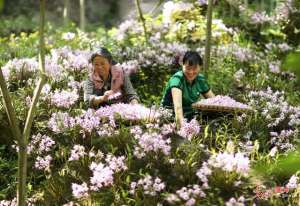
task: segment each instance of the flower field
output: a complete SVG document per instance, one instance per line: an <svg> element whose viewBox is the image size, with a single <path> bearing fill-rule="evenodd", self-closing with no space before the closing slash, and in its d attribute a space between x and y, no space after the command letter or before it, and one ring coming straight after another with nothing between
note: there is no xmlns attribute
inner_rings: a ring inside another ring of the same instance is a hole
<svg viewBox="0 0 300 206"><path fill-rule="evenodd" d="M173 63L174 56L182 54L189 49L197 51L204 58L207 1L194 1L168 1L163 4L162 11L156 16L144 15L149 40L145 38L142 24L137 17L123 21L119 26L108 30L100 27L93 31L83 32L73 24L57 28L50 24L46 24L45 45L45 74L48 79L41 92L27 148L28 159L27 172L27 205L188 205L223 205L227 206L260 205L300 205L299 166L290 164L288 171L279 164L292 152L297 154L300 134L300 62L293 67L288 58L300 52L300 41L295 41L294 33L286 29L291 21L295 22L295 31L300 29L300 0L278 1L272 12L258 11L237 1L224 1L234 4L235 12L240 18L233 21L221 18L222 1L216 3L212 23L211 66L204 72L214 93L218 95L215 99L202 100L204 104L251 108L251 112L230 112L204 111L190 121L185 121L181 128L176 127L172 112L159 106L167 80L181 68ZM40 75L38 56L39 35L37 31L0 37L0 66L9 89L20 127L24 127L27 112L33 99L33 93ZM93 110L87 107L83 100L83 83L87 78L91 66L89 59L92 51L102 45L112 52L115 61L120 63L128 74L141 100L141 104L135 105L119 103ZM0 113L0 206L16 205L18 145L13 138L1 93Z"/></svg>

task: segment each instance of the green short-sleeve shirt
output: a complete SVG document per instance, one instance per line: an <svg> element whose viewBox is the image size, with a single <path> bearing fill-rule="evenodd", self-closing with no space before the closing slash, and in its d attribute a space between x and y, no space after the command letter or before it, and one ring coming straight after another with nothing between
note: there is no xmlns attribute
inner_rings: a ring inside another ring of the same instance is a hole
<svg viewBox="0 0 300 206"><path fill-rule="evenodd" d="M176 88L180 89L182 92L182 104L184 116L188 118L192 115L194 111L193 110L191 106L191 105L199 100L201 94L203 94L209 91L210 87L205 78L202 74L199 74L191 84L187 81L182 71L179 71L173 75L168 82L167 86L165 88L163 93L163 97L161 103L163 107L167 107L168 108L173 109L173 102L172 98L171 89L175 87Z"/></svg>

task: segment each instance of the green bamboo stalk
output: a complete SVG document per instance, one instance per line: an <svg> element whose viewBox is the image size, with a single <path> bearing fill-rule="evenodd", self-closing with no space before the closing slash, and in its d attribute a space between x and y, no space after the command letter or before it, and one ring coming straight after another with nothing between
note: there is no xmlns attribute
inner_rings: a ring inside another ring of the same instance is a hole
<svg viewBox="0 0 300 206"><path fill-rule="evenodd" d="M21 131L19 127L19 123L14 109L12 105L12 102L10 97L9 92L7 88L6 82L3 75L2 69L0 69L0 83L1 91L3 98L3 103L8 117L11 130L13 134L13 138L17 141L19 141L21 138Z"/></svg>
<svg viewBox="0 0 300 206"><path fill-rule="evenodd" d="M26 206L26 188L27 166L27 145L33 120L35 113L37 103L43 86L46 81L45 70L45 64L44 41L44 33L45 11L45 0L40 0L40 26L39 30L40 40L39 63L39 67L41 71L41 76L38 85L35 90L32 102L29 110L27 116L23 133L23 137L19 143L19 150L18 173L18 180L19 178L18 187L18 196L17 200L18 202L18 206Z"/></svg>
<svg viewBox="0 0 300 206"><path fill-rule="evenodd" d="M25 140L28 140L33 120L35 113L36 107L42 88L46 81L45 68L45 60L44 41L44 32L45 12L45 0L40 0L40 9L41 13L40 18L40 27L39 31L40 37L40 43L39 62L39 68L41 72L41 76L38 85L35 89L32 102L28 113L27 116L23 133Z"/></svg>
<svg viewBox="0 0 300 206"><path fill-rule="evenodd" d="M69 0L64 0L64 4L63 15L63 19L65 26L68 22L69 20L69 4L70 6Z"/></svg>
<svg viewBox="0 0 300 206"><path fill-rule="evenodd" d="M83 32L85 29L85 0L80 0L80 28Z"/></svg>
<svg viewBox="0 0 300 206"><path fill-rule="evenodd" d="M206 33L205 50L204 68L204 71L207 73L208 70L210 65L210 57L211 39L211 35L212 17L212 0L208 0L207 16Z"/></svg>
<svg viewBox="0 0 300 206"><path fill-rule="evenodd" d="M140 5L140 0L135 0L136 8L139 15L140 21L142 22L144 34L146 43L148 43L148 34L147 32L145 19L142 12Z"/></svg>
<svg viewBox="0 0 300 206"><path fill-rule="evenodd" d="M26 187L27 169L27 143L23 136L19 142L18 143L19 150L18 153L18 179L17 192L18 190L17 197L17 205L20 206L25 206L26 204L26 195L27 197L26 191Z"/></svg>

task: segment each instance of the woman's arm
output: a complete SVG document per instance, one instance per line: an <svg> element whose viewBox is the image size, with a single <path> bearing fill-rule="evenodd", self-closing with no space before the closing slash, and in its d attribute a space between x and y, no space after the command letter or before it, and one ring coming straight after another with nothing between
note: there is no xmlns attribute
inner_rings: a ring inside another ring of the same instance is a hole
<svg viewBox="0 0 300 206"><path fill-rule="evenodd" d="M210 98L215 96L216 95L212 92L211 88L210 90L202 95L206 98Z"/></svg>
<svg viewBox="0 0 300 206"><path fill-rule="evenodd" d="M182 91L179 89L174 87L174 88L171 89L173 103L174 107L175 115L175 120L177 125L181 126L182 123L184 118L183 116L182 101Z"/></svg>
<svg viewBox="0 0 300 206"><path fill-rule="evenodd" d="M137 104L139 102L139 98L136 92L133 87L129 77L127 74L124 74L124 84L123 88L125 97L128 103L129 101L132 104Z"/></svg>
<svg viewBox="0 0 300 206"><path fill-rule="evenodd" d="M100 104L108 100L108 95L98 96L96 96L93 92L93 90L94 86L92 81L88 80L84 82L84 102L86 102L89 106L90 107L96 107Z"/></svg>

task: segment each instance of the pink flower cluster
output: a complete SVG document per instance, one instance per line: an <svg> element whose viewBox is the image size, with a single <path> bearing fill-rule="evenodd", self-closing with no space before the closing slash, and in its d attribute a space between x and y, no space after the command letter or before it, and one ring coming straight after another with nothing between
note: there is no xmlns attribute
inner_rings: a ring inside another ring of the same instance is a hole
<svg viewBox="0 0 300 206"><path fill-rule="evenodd" d="M45 58L45 69L47 76L51 78L51 79L55 81L59 81L63 79L66 75L64 71L62 66L59 64L58 63L58 58L57 60L56 56L51 55L47 55Z"/></svg>
<svg viewBox="0 0 300 206"><path fill-rule="evenodd" d="M202 181L204 189L205 188L209 188L208 183L208 178L206 178L212 174L212 170L210 168L210 164L209 166L207 162L203 162L202 167L198 170L196 174L201 181Z"/></svg>
<svg viewBox="0 0 300 206"><path fill-rule="evenodd" d="M295 189L299 188L300 184L298 183L299 179L299 177L295 175L292 175L289 180L289 181L286 185L287 188L290 189Z"/></svg>
<svg viewBox="0 0 300 206"><path fill-rule="evenodd" d="M93 130L98 128L100 124L100 121L101 119L99 115L97 115L93 109L89 109L85 111L83 111L85 112L81 115L74 118L75 124L80 126L83 130L88 132L91 133L92 131Z"/></svg>
<svg viewBox="0 0 300 206"><path fill-rule="evenodd" d="M233 197L229 199L230 200L226 202L225 205L228 206L245 206L244 201L245 203L245 198L242 196L237 199L237 200Z"/></svg>
<svg viewBox="0 0 300 206"><path fill-rule="evenodd" d="M110 136L117 135L119 134L119 130L116 130L114 122L112 123L114 124L105 123L101 125L102 126L97 129L97 134L100 136Z"/></svg>
<svg viewBox="0 0 300 206"><path fill-rule="evenodd" d="M112 169L108 166L106 166L102 163L96 164L98 163L92 162L90 166L90 169L93 173L93 175L90 180L91 184L90 188L91 188L92 191L99 191L102 187L112 185L113 183L113 175L114 173Z"/></svg>
<svg viewBox="0 0 300 206"><path fill-rule="evenodd" d="M76 51L71 51L67 53L66 59L64 59L62 63L63 67L70 71L81 72L86 72L88 71L89 63L88 61L90 57L91 53L90 51L74 50Z"/></svg>
<svg viewBox="0 0 300 206"><path fill-rule="evenodd" d="M117 172L124 171L128 169L125 163L124 164L125 160L125 156L116 157L111 154L107 154L106 158L105 160L107 164L108 164L110 169L115 172Z"/></svg>
<svg viewBox="0 0 300 206"><path fill-rule="evenodd" d="M49 152L54 145L55 145L55 141L53 139L46 135L43 135L39 133L37 135L33 135L31 138L31 142L28 145L27 149L27 153L30 154L33 152L38 153L36 154L41 154L47 152Z"/></svg>
<svg viewBox="0 0 300 206"><path fill-rule="evenodd" d="M75 119L71 117L68 113L64 112L59 112L55 113L52 113L51 117L48 122L48 126L53 132L58 133L62 133L66 131L67 129L72 127L75 126Z"/></svg>
<svg viewBox="0 0 300 206"><path fill-rule="evenodd" d="M108 186L113 184L114 176L113 178L114 173L122 171L127 170L127 167L124 161L125 161L125 157L124 156L116 157L110 154L108 154L105 159L105 160L108 165L101 163L92 162L90 166L90 170L93 172L93 176L89 179L91 184L90 189L93 191L98 191L103 187Z"/></svg>
<svg viewBox="0 0 300 206"><path fill-rule="evenodd" d="M280 68L281 62L280 61L277 61L269 63L269 68L270 72L278 74L279 72L280 74Z"/></svg>
<svg viewBox="0 0 300 206"><path fill-rule="evenodd" d="M225 171L232 172L234 171L241 174L246 175L249 171L250 167L250 163L249 158L244 156L244 154L240 153L236 153L236 154L224 152L225 153L219 153L215 155L214 155L208 160L208 164L213 167L218 168L219 168Z"/></svg>
<svg viewBox="0 0 300 206"><path fill-rule="evenodd" d="M228 96L217 95L217 96L211 98L205 99L200 100L198 104L205 105L222 106L238 108L245 109L251 109L251 107L245 104L238 102L230 97Z"/></svg>
<svg viewBox="0 0 300 206"><path fill-rule="evenodd" d="M124 71L129 75L133 74L137 72L139 68L139 64L137 60L130 60L132 61L123 62L121 65Z"/></svg>
<svg viewBox="0 0 300 206"><path fill-rule="evenodd" d="M68 160L69 161L74 161L79 160L82 156L83 158L86 154L84 146L78 145L74 145L72 150L71 151L71 155Z"/></svg>
<svg viewBox="0 0 300 206"><path fill-rule="evenodd" d="M169 155L170 153L171 148L170 144L171 142L170 138L166 138L166 139L160 134L155 132L151 133L145 132L147 133L139 134L141 135L135 134L135 138L136 138L138 142L138 146L135 147L134 155L139 158L140 158L144 157L146 153L148 153L152 151L156 153L161 152L166 155Z"/></svg>
<svg viewBox="0 0 300 206"><path fill-rule="evenodd" d="M197 120L196 119L192 119L190 122L184 121L183 124L180 129L177 133L181 136L189 140L190 140L195 136L199 134L200 130L200 126Z"/></svg>
<svg viewBox="0 0 300 206"><path fill-rule="evenodd" d="M206 195L202 190L199 185L188 185L187 187L183 187L179 190L176 191L176 194L169 194L166 198L166 199L170 204L174 204L178 205L180 201L183 204L187 206L192 206L196 205L198 199L206 197Z"/></svg>
<svg viewBox="0 0 300 206"><path fill-rule="evenodd" d="M17 199L15 198L11 200L1 200L0 202L0 206L17 206Z"/></svg>
<svg viewBox="0 0 300 206"><path fill-rule="evenodd" d="M273 92L271 88L269 88L265 91L254 91L250 92L249 96L250 100L250 105L258 111L262 116L265 120L269 129L271 138L271 143L277 146L282 149L289 149L294 148L292 144L294 139L299 134L299 130L297 129L300 124L300 107L290 106L285 100L284 96L284 92L278 92L280 91Z"/></svg>
<svg viewBox="0 0 300 206"><path fill-rule="evenodd" d="M39 170L45 169L49 169L50 168L50 164L52 160L52 157L49 155L45 156L44 158L40 156L37 157L35 163L35 168Z"/></svg>
<svg viewBox="0 0 300 206"><path fill-rule="evenodd" d="M257 24L263 24L271 21L272 19L265 13L267 12L256 12L252 14L251 17L252 22L250 23Z"/></svg>
<svg viewBox="0 0 300 206"><path fill-rule="evenodd" d="M229 172L234 172L238 173L242 175L247 175L250 169L250 163L249 158L244 156L244 154L240 153L235 153L237 154L224 152L225 153L218 153L211 156L207 162L203 162L202 167L198 170L196 174L201 181L203 182L203 186L204 188L208 188L208 178L206 178L212 174L213 167L214 168L218 168L224 171Z"/></svg>
<svg viewBox="0 0 300 206"><path fill-rule="evenodd" d="M81 184L72 183L72 193L75 198L79 199L81 198L88 197L88 193L89 189L86 183L85 182Z"/></svg>
<svg viewBox="0 0 300 206"><path fill-rule="evenodd" d="M15 58L12 60L10 60L1 68L3 73L4 77L7 81L11 79L12 78L16 78L19 80L26 78L32 77L32 76L36 70L37 72L38 67L38 63L35 58L23 58L19 59Z"/></svg>
<svg viewBox="0 0 300 206"><path fill-rule="evenodd" d="M165 188L166 187L164 182L158 177L154 178L150 175L146 175L144 178L140 179L136 182L131 182L130 189L129 193L133 194L137 191L135 190L141 189L144 193L146 195L155 196L164 190Z"/></svg>
<svg viewBox="0 0 300 206"><path fill-rule="evenodd" d="M158 119L161 115L158 111L152 110L142 105L138 104L134 105L130 104L119 103L117 104L112 104L114 105L99 108L96 112L96 115L102 118L114 119L115 114L119 114L122 119L134 121L143 120L150 118Z"/></svg>
<svg viewBox="0 0 300 206"><path fill-rule="evenodd" d="M69 91L64 90L60 91L57 90L52 93L51 93L49 97L50 99L51 104L57 106L55 107L65 108L69 108L76 103L79 98L79 96L77 90Z"/></svg>

